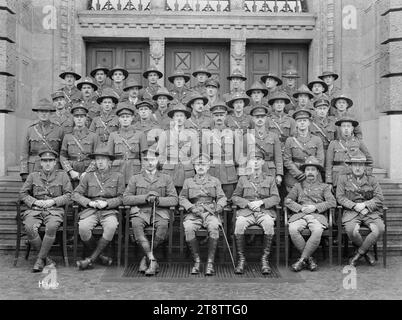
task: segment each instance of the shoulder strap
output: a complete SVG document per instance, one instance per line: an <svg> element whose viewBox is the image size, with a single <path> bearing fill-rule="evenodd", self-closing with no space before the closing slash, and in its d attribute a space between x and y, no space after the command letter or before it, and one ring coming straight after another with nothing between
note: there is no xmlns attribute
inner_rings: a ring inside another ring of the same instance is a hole
<svg viewBox="0 0 402 320"><path fill-rule="evenodd" d="M72 133L72 137L75 142L81 151L81 152L85 154L85 151L81 144Z"/></svg>
<svg viewBox="0 0 402 320"><path fill-rule="evenodd" d="M279 131L281 135L285 135L284 134L280 126L275 120L271 118L271 120L277 128Z"/></svg>
<svg viewBox="0 0 402 320"><path fill-rule="evenodd" d="M327 136L324 132L316 123L312 122L312 124L324 137L329 143L330 141Z"/></svg>
<svg viewBox="0 0 402 320"><path fill-rule="evenodd" d="M36 124L34 127L33 127L35 131L40 138L46 145L50 150L54 151L54 150L50 145L46 139L44 138L42 134L41 135L38 129Z"/></svg>
<svg viewBox="0 0 402 320"><path fill-rule="evenodd" d="M105 190L102 185L96 173L97 172L94 172L94 176L100 188L104 193L105 191Z"/></svg>

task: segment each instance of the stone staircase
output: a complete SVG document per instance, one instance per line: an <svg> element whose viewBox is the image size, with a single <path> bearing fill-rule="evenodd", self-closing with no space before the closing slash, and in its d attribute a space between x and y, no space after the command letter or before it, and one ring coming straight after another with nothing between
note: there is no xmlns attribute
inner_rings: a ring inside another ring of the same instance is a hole
<svg viewBox="0 0 402 320"><path fill-rule="evenodd" d="M19 175L19 168L13 167L8 169L8 175L0 178L0 251L7 250L15 250L16 226L16 215L15 202L18 198L18 193L22 185ZM389 255L402 255L402 181L392 181L385 178L386 173L382 170L375 170L374 172L380 181L383 191L385 199L385 203L388 208L388 251ZM378 244L380 251L382 246L381 240ZM26 245L22 240L22 250Z"/></svg>

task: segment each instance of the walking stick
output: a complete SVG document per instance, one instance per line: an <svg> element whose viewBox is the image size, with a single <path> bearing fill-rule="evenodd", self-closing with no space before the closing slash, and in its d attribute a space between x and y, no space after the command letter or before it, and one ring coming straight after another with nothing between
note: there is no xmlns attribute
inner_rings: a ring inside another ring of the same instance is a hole
<svg viewBox="0 0 402 320"><path fill-rule="evenodd" d="M155 220L156 204L155 200L153 203L152 216L152 228L151 245L151 251L153 257L154 236L154 232L155 224L154 225Z"/></svg>

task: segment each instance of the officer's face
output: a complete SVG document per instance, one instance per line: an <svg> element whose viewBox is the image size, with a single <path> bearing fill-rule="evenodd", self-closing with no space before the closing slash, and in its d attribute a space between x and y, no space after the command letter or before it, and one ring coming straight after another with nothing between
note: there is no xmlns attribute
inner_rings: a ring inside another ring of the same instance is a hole
<svg viewBox="0 0 402 320"><path fill-rule="evenodd" d="M261 170L263 165L265 161L261 158L259 157L255 157L251 159L250 159L248 163L248 167L252 169L252 171L257 171Z"/></svg>
<svg viewBox="0 0 402 320"><path fill-rule="evenodd" d="M95 80L99 83L103 83L106 79L106 75L104 71L102 70L98 70L95 75Z"/></svg>
<svg viewBox="0 0 402 320"><path fill-rule="evenodd" d="M173 116L173 119L175 123L176 124L180 126L184 125L186 118L186 117L184 112L178 112L180 111L176 112L175 112Z"/></svg>
<svg viewBox="0 0 402 320"><path fill-rule="evenodd" d="M214 121L216 125L223 125L225 120L226 114L226 112L217 112L219 113L214 113L213 116Z"/></svg>
<svg viewBox="0 0 402 320"><path fill-rule="evenodd" d="M312 92L315 94L319 94L323 93L324 89L324 87L319 83L315 83L312 88Z"/></svg>
<svg viewBox="0 0 402 320"><path fill-rule="evenodd" d="M323 118L327 116L329 108L329 106L321 105L323 106L319 106L315 109L316 111L316 113L318 117Z"/></svg>
<svg viewBox="0 0 402 320"><path fill-rule="evenodd" d="M105 113L108 113L113 109L114 105L113 100L110 98L104 98L101 103L102 109Z"/></svg>
<svg viewBox="0 0 402 320"><path fill-rule="evenodd" d="M297 119L296 122L298 129L303 130L309 129L308 128L310 124L310 120L306 118L301 118L303 119Z"/></svg>
<svg viewBox="0 0 402 320"><path fill-rule="evenodd" d="M195 164L194 167L197 174L202 175L206 174L208 171L210 167L210 165L209 164L201 163L197 163L199 164Z"/></svg>
<svg viewBox="0 0 402 320"><path fill-rule="evenodd" d="M74 76L70 74L67 74L64 79L67 85L69 86L73 86L76 80Z"/></svg>
<svg viewBox="0 0 402 320"><path fill-rule="evenodd" d="M218 89L216 87L212 86L208 86L206 87L207 95L210 96L215 96L217 93Z"/></svg>
<svg viewBox="0 0 402 320"><path fill-rule="evenodd" d="M309 181L315 181L319 173L318 169L314 166L307 166L305 169L306 180L307 179Z"/></svg>
<svg viewBox="0 0 402 320"><path fill-rule="evenodd" d="M116 83L121 83L124 79L124 75L122 71L118 70L114 72L112 76L112 80Z"/></svg>
<svg viewBox="0 0 402 320"><path fill-rule="evenodd" d="M236 112L242 112L244 108L245 104L243 100L237 100L233 102L233 107L235 111Z"/></svg>
<svg viewBox="0 0 402 320"><path fill-rule="evenodd" d="M159 96L157 99L157 103L160 109L166 109L168 102L168 98L165 96Z"/></svg>
<svg viewBox="0 0 402 320"><path fill-rule="evenodd" d="M47 111L39 111L37 112L38 116L38 119L41 121L48 121L50 117L51 112Z"/></svg>
<svg viewBox="0 0 402 320"><path fill-rule="evenodd" d="M152 112L149 108L145 106L141 106L138 110L138 115L139 113L140 118L144 120L149 119L149 116L150 118Z"/></svg>
<svg viewBox="0 0 402 320"><path fill-rule="evenodd" d="M208 78L208 75L204 73L198 73L196 77L197 81L200 83L205 83Z"/></svg>
<svg viewBox="0 0 402 320"><path fill-rule="evenodd" d="M328 86L333 84L335 80L336 79L332 76L325 76L323 79L323 80Z"/></svg>
<svg viewBox="0 0 402 320"><path fill-rule="evenodd" d="M91 85L85 84L84 84L81 89L81 91L84 97L90 97L93 93L94 91Z"/></svg>
<svg viewBox="0 0 402 320"><path fill-rule="evenodd" d="M338 99L340 100L337 100L335 105L338 111L343 112L347 110L348 106L348 105L347 101L343 99Z"/></svg>
<svg viewBox="0 0 402 320"><path fill-rule="evenodd" d="M202 99L198 99L194 101L191 106L192 106L192 109L199 113L203 112L204 108L204 101Z"/></svg>
<svg viewBox="0 0 402 320"><path fill-rule="evenodd" d="M182 77L176 77L174 80L174 84L177 88L181 88L183 87L185 83L185 79Z"/></svg>
<svg viewBox="0 0 402 320"><path fill-rule="evenodd" d="M273 105L275 112L279 113L283 112L283 111L285 107L285 101L280 99L281 100L275 100L274 104Z"/></svg>
<svg viewBox="0 0 402 320"><path fill-rule="evenodd" d="M352 123L348 122L345 122L341 123L340 129L343 136L348 137L352 135L354 127L353 127Z"/></svg>
<svg viewBox="0 0 402 320"><path fill-rule="evenodd" d="M253 120L256 126L261 127L265 125L267 119L266 115L255 115L257 116L253 116Z"/></svg>
<svg viewBox="0 0 402 320"><path fill-rule="evenodd" d="M53 102L54 105L57 110L63 110L65 108L66 102L66 101L64 97L60 97L56 98Z"/></svg>
<svg viewBox="0 0 402 320"><path fill-rule="evenodd" d="M240 78L232 78L231 80L232 86L235 90L236 89L240 88L243 82L244 81Z"/></svg>
<svg viewBox="0 0 402 320"><path fill-rule="evenodd" d="M300 106L305 106L309 103L310 99L308 95L306 94L300 94L298 97L298 102Z"/></svg>
<svg viewBox="0 0 402 320"><path fill-rule="evenodd" d="M86 115L80 114L76 114L78 115L74 115L74 122L75 126L80 128L84 127L86 120Z"/></svg>
<svg viewBox="0 0 402 320"><path fill-rule="evenodd" d="M363 175L365 170L365 164L363 163L352 163L351 166L352 171L354 175L359 177Z"/></svg>
<svg viewBox="0 0 402 320"><path fill-rule="evenodd" d="M145 169L152 172L153 171L157 168L158 161L158 157L156 157L153 155L148 154L146 158L144 160L144 165Z"/></svg>
<svg viewBox="0 0 402 320"><path fill-rule="evenodd" d="M129 114L121 114L119 117L119 122L122 127L127 127L131 125L133 120L133 116Z"/></svg>
<svg viewBox="0 0 402 320"><path fill-rule="evenodd" d="M273 89L277 87L278 83L275 79L271 78L267 78L266 82L265 83L266 87L269 89Z"/></svg>
<svg viewBox="0 0 402 320"><path fill-rule="evenodd" d="M156 84L159 78L158 74L155 72L150 72L148 75L148 80L150 84Z"/></svg>
<svg viewBox="0 0 402 320"><path fill-rule="evenodd" d="M296 85L296 78L285 78L285 82L286 86L290 88L294 88Z"/></svg>
<svg viewBox="0 0 402 320"><path fill-rule="evenodd" d="M104 170L108 168L110 163L111 162L109 158L105 156L96 156L95 158L95 162L98 169L100 170Z"/></svg>
<svg viewBox="0 0 402 320"><path fill-rule="evenodd" d="M139 92L139 88L137 87L133 87L129 89L128 92L130 97L134 98L138 97Z"/></svg>
<svg viewBox="0 0 402 320"><path fill-rule="evenodd" d="M52 172L54 169L56 164L56 160L54 159L41 159L41 164L43 171L47 172L45 173Z"/></svg>
<svg viewBox="0 0 402 320"><path fill-rule="evenodd" d="M255 102L261 102L262 98L263 98L264 94L261 90L253 90L251 94L251 99Z"/></svg>

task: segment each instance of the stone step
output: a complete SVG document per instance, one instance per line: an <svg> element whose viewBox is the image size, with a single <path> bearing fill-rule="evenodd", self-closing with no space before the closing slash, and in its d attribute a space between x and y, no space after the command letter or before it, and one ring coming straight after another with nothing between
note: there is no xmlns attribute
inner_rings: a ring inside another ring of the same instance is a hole
<svg viewBox="0 0 402 320"><path fill-rule="evenodd" d="M7 176L20 177L20 167L18 166L11 166L7 168Z"/></svg>
<svg viewBox="0 0 402 320"><path fill-rule="evenodd" d="M385 169L377 168L373 168L373 174L377 179L382 180L387 178L387 171Z"/></svg>

